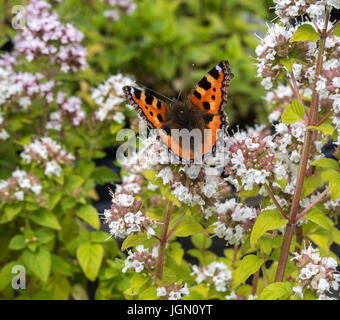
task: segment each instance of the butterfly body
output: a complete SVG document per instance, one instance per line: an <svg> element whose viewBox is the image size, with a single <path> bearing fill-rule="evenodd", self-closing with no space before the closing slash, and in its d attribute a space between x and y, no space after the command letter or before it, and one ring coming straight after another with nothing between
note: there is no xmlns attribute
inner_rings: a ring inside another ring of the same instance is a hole
<svg viewBox="0 0 340 320"><path fill-rule="evenodd" d="M197 155L198 148L198 156L201 157L209 153L215 153L219 138L228 125L228 120L223 108L227 100L227 89L230 81L233 77L227 61L221 61L204 76L185 101L174 100L167 106L161 101L147 92L133 87L127 86L123 87L126 97L126 102L134 107L148 124L149 128L157 129L160 137L163 142L176 157L184 162L193 162ZM199 147L197 148L197 137L200 136L201 140ZM178 132L184 130L186 130L184 135Z"/></svg>

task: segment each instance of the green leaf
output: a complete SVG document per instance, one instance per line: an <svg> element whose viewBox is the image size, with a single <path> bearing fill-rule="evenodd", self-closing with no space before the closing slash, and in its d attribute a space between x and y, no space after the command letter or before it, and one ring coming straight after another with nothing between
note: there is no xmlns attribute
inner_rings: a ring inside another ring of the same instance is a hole
<svg viewBox="0 0 340 320"><path fill-rule="evenodd" d="M202 233L200 234L196 234L191 236L191 240L195 247L199 249L205 250L209 248L211 246L212 242L212 241L208 235Z"/></svg>
<svg viewBox="0 0 340 320"><path fill-rule="evenodd" d="M57 230L61 230L61 227L58 220L56 216L48 210L43 208L36 211L29 216L31 220L40 225L51 228Z"/></svg>
<svg viewBox="0 0 340 320"><path fill-rule="evenodd" d="M184 237L205 232L205 231L200 223L196 222L193 217L184 217L180 222L174 232L174 235L178 237Z"/></svg>
<svg viewBox="0 0 340 320"><path fill-rule="evenodd" d="M163 185L163 182L161 178L160 177L156 177L156 174L157 172L153 170L144 170L144 175L148 181L155 185Z"/></svg>
<svg viewBox="0 0 340 320"><path fill-rule="evenodd" d="M262 292L259 298L261 300L276 300L283 297L288 296L292 294L292 284L288 282L276 282L267 286Z"/></svg>
<svg viewBox="0 0 340 320"><path fill-rule="evenodd" d="M287 220L282 218L281 214L276 210L266 210L262 212L256 220L251 233L250 241L251 247L254 247L257 241L266 231L270 230L274 230L279 228L283 226L287 223Z"/></svg>
<svg viewBox="0 0 340 320"><path fill-rule="evenodd" d="M33 253L31 250L27 249L23 252L22 257L25 264L28 268L33 274L44 282L46 282L50 273L51 267L51 255L49 251L43 246L39 246Z"/></svg>
<svg viewBox="0 0 340 320"><path fill-rule="evenodd" d="M329 183L329 187L331 192L331 200L335 200L340 197L340 174L336 172L337 173L330 177Z"/></svg>
<svg viewBox="0 0 340 320"><path fill-rule="evenodd" d="M100 222L99 217L97 211L93 206L89 205L85 205L76 210L76 214L91 226L96 229L99 230L100 226Z"/></svg>
<svg viewBox="0 0 340 320"><path fill-rule="evenodd" d="M280 61L282 64L283 65L286 67L289 72L292 72L292 68L295 61L295 59L293 58L289 58L291 59L280 59Z"/></svg>
<svg viewBox="0 0 340 320"><path fill-rule="evenodd" d="M311 162L311 165L314 166L330 169L334 169L337 170L339 169L339 165L337 161L333 159L327 158L323 158L321 159L315 160Z"/></svg>
<svg viewBox="0 0 340 320"><path fill-rule="evenodd" d="M325 229L330 230L331 230L331 225L329 221L325 215L320 209L316 208L312 208L308 213L307 211L306 217L311 221Z"/></svg>
<svg viewBox="0 0 340 320"><path fill-rule="evenodd" d="M83 184L84 180L81 176L73 175L66 175L65 178L64 189L66 192L67 193L71 193L76 189L78 188Z"/></svg>
<svg viewBox="0 0 340 320"><path fill-rule="evenodd" d="M101 244L95 244L90 242L86 242L81 244L77 250L77 258L79 262L81 267L87 278L94 282L98 274L102 260L103 256L103 248Z"/></svg>
<svg viewBox="0 0 340 320"><path fill-rule="evenodd" d="M258 241L261 249L266 255L270 255L270 254L272 250L272 239L266 238L261 237Z"/></svg>
<svg viewBox="0 0 340 320"><path fill-rule="evenodd" d="M44 244L54 239L54 232L51 230L43 228L41 228L35 232L36 238L37 236L38 241L40 244Z"/></svg>
<svg viewBox="0 0 340 320"><path fill-rule="evenodd" d="M313 42L317 41L320 37L320 34L316 32L312 25L308 24L304 24L300 26L293 35L290 40L290 42L303 41L309 41Z"/></svg>
<svg viewBox="0 0 340 320"><path fill-rule="evenodd" d="M16 204L5 205L4 213L1 217L0 220L0 224L6 223L11 221L20 213L22 209L22 205Z"/></svg>
<svg viewBox="0 0 340 320"><path fill-rule="evenodd" d="M317 187L319 187L322 182L322 181L320 178L320 176L310 176L305 178L303 186L303 190L301 195L301 199L302 199L311 193L314 192Z"/></svg>
<svg viewBox="0 0 340 320"><path fill-rule="evenodd" d="M72 276L72 268L69 262L63 258L57 255L53 254L52 255L52 271L66 276Z"/></svg>
<svg viewBox="0 0 340 320"><path fill-rule="evenodd" d="M301 103L296 99L294 99L292 103L286 108L282 114L282 121L287 124L295 123L296 122L304 119L304 109Z"/></svg>
<svg viewBox="0 0 340 320"><path fill-rule="evenodd" d="M156 300L160 298L157 295L157 288L154 286L148 288L139 295L139 299L142 300Z"/></svg>
<svg viewBox="0 0 340 320"><path fill-rule="evenodd" d="M138 234L131 234L124 240L122 244L121 249L123 251L130 247L134 247L138 245L142 244L146 247L149 247L153 245L157 240L154 238L147 239L147 234L145 233L142 233Z"/></svg>
<svg viewBox="0 0 340 320"><path fill-rule="evenodd" d="M143 274L135 273L130 282L130 290L129 294L135 295L139 294L143 287L149 280L149 278Z"/></svg>
<svg viewBox="0 0 340 320"><path fill-rule="evenodd" d="M9 249L14 250L21 250L25 248L26 246L25 238L24 235L20 234L21 235L17 235L12 238L9 244Z"/></svg>
<svg viewBox="0 0 340 320"><path fill-rule="evenodd" d="M10 284L13 278L14 276L15 278L15 274L12 273L12 268L19 263L12 261L3 266L0 272L0 291L2 291L6 286Z"/></svg>
<svg viewBox="0 0 340 320"><path fill-rule="evenodd" d="M334 129L332 125L327 123L322 123L321 125L317 126L309 126L306 128L310 129L314 129L319 130L325 135L332 135L334 131Z"/></svg>
<svg viewBox="0 0 340 320"><path fill-rule="evenodd" d="M337 25L334 30L333 33L335 36L340 37L340 25Z"/></svg>
<svg viewBox="0 0 340 320"><path fill-rule="evenodd" d="M97 184L104 184L108 182L116 182L120 181L120 179L118 175L112 170L107 167L103 166L99 166L101 167L96 167L93 173L93 178Z"/></svg>
<svg viewBox="0 0 340 320"><path fill-rule="evenodd" d="M264 259L260 259L255 255L248 255L243 258L237 271L235 275L235 284L238 285L245 282L249 277L251 275L255 273L261 266L264 263Z"/></svg>
<svg viewBox="0 0 340 320"><path fill-rule="evenodd" d="M91 232L90 233L90 237L92 242L96 242L101 243L109 239L110 239L110 235L108 233L100 231L93 231Z"/></svg>

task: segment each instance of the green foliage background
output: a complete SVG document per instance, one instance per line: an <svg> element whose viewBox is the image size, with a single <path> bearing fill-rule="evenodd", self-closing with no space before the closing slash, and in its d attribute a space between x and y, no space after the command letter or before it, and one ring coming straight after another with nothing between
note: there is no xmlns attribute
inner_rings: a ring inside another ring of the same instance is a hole
<svg viewBox="0 0 340 320"><path fill-rule="evenodd" d="M243 124L252 122L256 116L259 122L265 121L266 115L263 98L264 92L256 75L254 52L257 42L254 33L263 34L266 22L272 18L268 10L270 1L234 0L136 0L137 8L132 15L123 15L117 22L109 22L103 15L105 3L93 0L66 0L54 7L63 22L71 22L85 34L84 43L87 47L89 68L75 75L57 74L56 79L63 80L69 93L83 98L85 110L91 110L92 104L89 88L97 85L118 72L134 76L139 83L169 96L177 96L178 91L184 87L183 95L188 94L195 83L219 60L228 59L235 75L230 88L230 99L226 108L231 124ZM99 279L95 299L124 299L123 291L129 287L131 274L122 275L123 260L124 256L114 239L106 240L109 235L100 230L99 219L90 199L95 198L94 185L120 180L108 168L95 166L94 160L105 156L103 148L116 145L115 134L119 128L103 126L92 131L85 128L69 129L63 141L69 151L77 154L77 160L73 168L66 168L59 179L46 179L39 168L29 168L43 180L43 188L50 191L46 195L46 203L41 208L32 200L20 205L16 203L9 205L0 204L0 297L6 299L88 299L87 282ZM0 145L0 179L7 179L15 168L20 165L18 154L29 140L38 124L34 119L27 120L25 114L12 114L9 131L17 134L17 139ZM6 35L14 36L16 31L11 28L12 7L23 2L0 0L1 45L7 41ZM23 263L28 273L28 288L17 293L11 288L12 266ZM21 69L33 72L42 71L46 66L43 61L37 65L26 63ZM194 71L189 75L190 64L195 64ZM36 108L37 117L41 108L37 101Z"/></svg>

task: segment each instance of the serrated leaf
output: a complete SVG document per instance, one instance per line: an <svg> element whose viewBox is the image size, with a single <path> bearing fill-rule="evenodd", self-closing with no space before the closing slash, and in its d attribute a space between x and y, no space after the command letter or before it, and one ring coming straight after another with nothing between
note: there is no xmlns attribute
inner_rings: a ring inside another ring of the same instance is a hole
<svg viewBox="0 0 340 320"><path fill-rule="evenodd" d="M76 210L77 217L78 216L86 222L91 226L97 230L99 230L100 226L100 222L99 217L97 211L93 206L89 205L83 205L85 206L81 206L78 210Z"/></svg>
<svg viewBox="0 0 340 320"><path fill-rule="evenodd" d="M282 121L287 124L291 124L304 119L304 109L301 103L296 99L294 99L292 103L286 108L282 114Z"/></svg>
<svg viewBox="0 0 340 320"><path fill-rule="evenodd" d="M102 260L103 256L103 248L101 244L97 244L89 242L84 242L86 243L81 244L77 250L77 258L84 273L89 280L94 281L98 274Z"/></svg>
<svg viewBox="0 0 340 320"><path fill-rule="evenodd" d="M262 212L261 213L256 220L252 230L251 235L250 241L251 247L254 247L257 241L266 231L270 230L274 230L279 228L287 224L287 220L282 218L281 214L276 210L266 210Z"/></svg>
<svg viewBox="0 0 340 320"><path fill-rule="evenodd" d="M46 282L50 273L51 267L51 255L49 251L43 246L39 246L33 253L31 250L27 249L23 252L22 257L25 264L28 268L33 274L44 282Z"/></svg>
<svg viewBox="0 0 340 320"><path fill-rule="evenodd" d="M317 41L320 37L320 34L316 32L312 25L308 24L304 24L298 27L298 28L289 41L291 42L302 41L309 41L313 42Z"/></svg>
<svg viewBox="0 0 340 320"><path fill-rule="evenodd" d="M57 230L61 230L61 227L58 220L56 216L48 210L43 208L36 211L34 212L29 216L31 220L40 225L51 228Z"/></svg>
<svg viewBox="0 0 340 320"><path fill-rule="evenodd" d="M292 294L292 284L288 282L276 282L267 286L262 292L259 298L261 300L276 300L278 299Z"/></svg>

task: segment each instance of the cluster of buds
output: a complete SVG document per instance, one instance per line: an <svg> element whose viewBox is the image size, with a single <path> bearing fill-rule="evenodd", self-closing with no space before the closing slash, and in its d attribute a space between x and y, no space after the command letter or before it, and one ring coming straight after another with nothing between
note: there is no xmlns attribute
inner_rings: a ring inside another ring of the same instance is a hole
<svg viewBox="0 0 340 320"><path fill-rule="evenodd" d="M306 288L315 291L319 300L330 299L326 294L332 289L338 291L340 279L340 274L336 272L337 264L336 260L330 257L321 257L318 250L309 245L307 249L303 249L300 254L295 252L292 259L299 270L298 281L299 285L293 288L294 292L299 295L300 299L304 297L303 292Z"/></svg>
<svg viewBox="0 0 340 320"><path fill-rule="evenodd" d="M122 13L130 15L136 8L137 7L133 0L101 0L103 1L111 7L112 7L112 9L104 11L104 16L109 20L113 21L117 21L120 17L121 12Z"/></svg>
<svg viewBox="0 0 340 320"><path fill-rule="evenodd" d="M260 209L251 208L241 203L237 203L235 199L231 199L216 204L215 211L218 216L218 221L212 224L215 226L214 233L220 238L224 238L228 244L239 244L244 242L244 238L246 234L250 231L257 217L260 213Z"/></svg>
<svg viewBox="0 0 340 320"><path fill-rule="evenodd" d="M26 194L38 195L41 191L42 187L39 180L36 176L31 173L28 173L22 170L18 170L13 171L11 177L6 180L0 180L0 197L1 201L7 203L12 201L16 199L16 200L23 201Z"/></svg>
<svg viewBox="0 0 340 320"><path fill-rule="evenodd" d="M276 167L275 162L274 145L272 141L272 137L264 132L262 126L255 129L249 129L248 132L237 132L231 137L226 138L226 144L225 157L226 159L225 174L230 176L227 179L238 187L238 181L240 181L245 190L251 190L255 184L256 185L267 183L269 179L273 178L273 172Z"/></svg>
<svg viewBox="0 0 340 320"><path fill-rule="evenodd" d="M139 273L143 271L150 272L154 271L156 266L156 259L158 255L158 246L154 246L153 248L146 248L145 249L143 245L138 245L136 248L136 252L132 252L131 250L128 250L128 256L126 260L125 261L125 265L121 272L125 273L129 267L130 268L134 271L134 272Z"/></svg>
<svg viewBox="0 0 340 320"><path fill-rule="evenodd" d="M149 238L155 234L153 227L156 223L155 220L150 218L143 213L140 209L143 201L139 201L130 194L115 192L117 193L112 193L112 204L110 209L104 209L104 214L105 218L110 230L110 234L114 237L125 238L133 233L139 233L145 230Z"/></svg>
<svg viewBox="0 0 340 320"><path fill-rule="evenodd" d="M50 62L59 64L62 71L67 72L71 71L75 72L81 69L85 69L87 65L86 62L86 49L80 43L83 38L83 34L75 28L72 24L68 23L65 25L60 22L57 14L51 11L51 5L47 2L43 0L31 0L22 12L20 12L18 18L25 22L25 25L19 26L19 31L14 40L16 51L25 56L28 61L32 61L41 56L46 56L52 61Z"/></svg>
<svg viewBox="0 0 340 320"><path fill-rule="evenodd" d="M232 278L232 274L228 267L224 263L218 262L213 262L206 266L199 267L195 265L192 266L192 271L191 275L196 275L195 281L199 284L204 281L209 285L214 284L216 291L220 292L224 292L227 290L227 286L228 282L230 282Z"/></svg>
<svg viewBox="0 0 340 320"><path fill-rule="evenodd" d="M159 287L157 289L157 296L158 296L165 300L178 300L182 299L184 295L189 295L189 290L187 286L187 284L183 285L175 282L167 286Z"/></svg>
<svg viewBox="0 0 340 320"><path fill-rule="evenodd" d="M95 118L101 122L106 121L110 121L114 120L118 123L122 123L125 119L123 112L122 114L123 108L121 105L125 100L124 91L121 89L125 86L130 85L134 85L133 80L119 73L119 74L109 77L104 83L100 84L97 88L93 89L91 94L92 98L98 107L94 114Z"/></svg>
<svg viewBox="0 0 340 320"><path fill-rule="evenodd" d="M55 141L48 137L44 137L42 138L36 139L29 144L29 145L24 147L24 151L20 155L23 160L28 164L33 162L38 165L44 168L44 173L48 176L52 176L54 175L58 177L60 176L62 170L61 166L70 165L74 160L74 156L66 151L64 148Z"/></svg>

